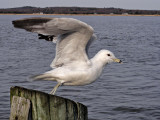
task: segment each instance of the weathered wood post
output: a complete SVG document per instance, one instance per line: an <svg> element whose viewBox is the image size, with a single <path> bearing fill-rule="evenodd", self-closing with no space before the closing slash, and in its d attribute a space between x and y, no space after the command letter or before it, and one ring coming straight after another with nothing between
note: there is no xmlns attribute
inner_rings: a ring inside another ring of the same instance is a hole
<svg viewBox="0 0 160 120"><path fill-rule="evenodd" d="M20 87L14 86L16 87L11 87L10 92L11 107L11 111L10 120L88 120L88 118L87 107L79 103L77 103L71 100L57 96L48 94L38 91L28 89Z"/></svg>

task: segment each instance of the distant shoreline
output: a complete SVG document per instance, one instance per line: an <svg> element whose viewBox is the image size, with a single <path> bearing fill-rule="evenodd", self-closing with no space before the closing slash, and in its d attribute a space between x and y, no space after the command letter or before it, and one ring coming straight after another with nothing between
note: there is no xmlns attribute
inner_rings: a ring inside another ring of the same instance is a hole
<svg viewBox="0 0 160 120"><path fill-rule="evenodd" d="M139 15L133 14L15 14L11 13L13 14L6 13L8 14L4 14L0 13L0 15L35 15L33 16L38 15L36 16L44 15L48 16L46 15L50 16L48 15L62 16L160 16L160 15L149 15L143 14Z"/></svg>

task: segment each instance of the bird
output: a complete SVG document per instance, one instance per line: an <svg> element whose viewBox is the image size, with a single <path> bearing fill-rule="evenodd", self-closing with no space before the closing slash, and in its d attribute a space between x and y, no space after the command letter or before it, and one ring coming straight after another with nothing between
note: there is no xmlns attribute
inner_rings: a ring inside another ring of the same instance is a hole
<svg viewBox="0 0 160 120"><path fill-rule="evenodd" d="M86 23L74 18L60 18L34 17L30 17L32 18L28 18L20 19L12 21L12 25L13 24L15 28L24 29L30 32L37 33L39 37L39 39L44 39L48 41L53 41L56 45L56 50L55 57L50 66L52 68L51 70L41 74L32 77L33 81L36 80L42 80L57 81L57 83L50 93L54 95L58 87L63 86L61 85L72 86L80 86L90 84L97 80L100 76L101 75L104 68L107 64L113 62L122 63L121 59L116 58L114 54L110 51L105 49L100 50L93 58L89 59L88 54L88 49L91 44L96 38L93 27L92 27Z"/></svg>

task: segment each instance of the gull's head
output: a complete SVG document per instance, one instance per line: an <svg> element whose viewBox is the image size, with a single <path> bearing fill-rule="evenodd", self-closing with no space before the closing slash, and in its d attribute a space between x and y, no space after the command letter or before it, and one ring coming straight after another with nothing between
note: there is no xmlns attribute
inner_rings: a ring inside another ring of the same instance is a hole
<svg viewBox="0 0 160 120"><path fill-rule="evenodd" d="M121 63L123 62L119 59L115 57L115 56L111 51L107 50L102 50L97 53L98 59L104 63L105 64L113 62Z"/></svg>

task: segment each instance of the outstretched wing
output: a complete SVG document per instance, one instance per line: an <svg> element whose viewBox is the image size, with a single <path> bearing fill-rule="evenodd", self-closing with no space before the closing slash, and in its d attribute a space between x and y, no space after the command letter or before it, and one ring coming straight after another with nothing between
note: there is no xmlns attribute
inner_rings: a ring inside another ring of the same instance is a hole
<svg viewBox="0 0 160 120"><path fill-rule="evenodd" d="M30 18L18 20L13 21L14 27L24 29L31 32L35 32L39 34L40 36L38 37L46 37L44 38L47 39L54 37L57 37L56 54L56 55L51 65L52 68L57 67L68 64L74 61L81 61L86 62L88 61L88 57L86 53L87 48L85 47L88 46L89 46L90 42L88 41L91 41L93 33L93 28L85 23L75 19L71 18L43 18L39 17L37 18ZM48 37L45 36L50 36Z"/></svg>

